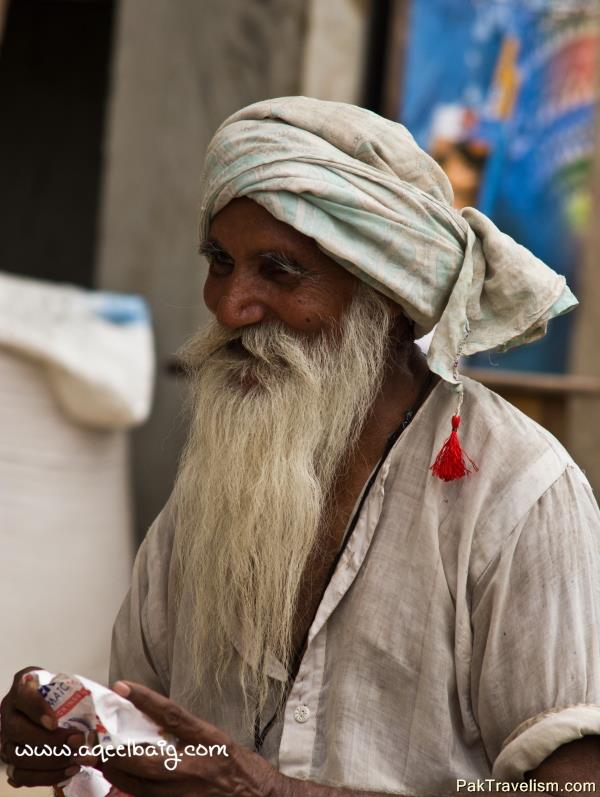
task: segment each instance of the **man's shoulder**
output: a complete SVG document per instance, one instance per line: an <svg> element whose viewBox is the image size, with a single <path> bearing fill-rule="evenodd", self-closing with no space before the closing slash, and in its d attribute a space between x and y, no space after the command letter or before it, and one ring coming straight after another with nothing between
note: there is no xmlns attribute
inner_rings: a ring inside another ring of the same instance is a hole
<svg viewBox="0 0 600 797"><path fill-rule="evenodd" d="M501 396L475 380L464 377L464 399L461 412L461 425L459 433L464 449L480 466L479 479L482 489L487 485L496 492L501 484L519 481L520 474L536 472L549 484L574 462L564 446L546 429Z"/></svg>
<svg viewBox="0 0 600 797"><path fill-rule="evenodd" d="M510 507L517 513L536 501L567 469L577 467L561 443L549 432L502 397L475 380L463 376L464 390L458 434L463 451L474 464L469 475L455 481L443 482L431 474L431 465L451 432L451 418L457 412L458 395L444 381L438 384L417 416L414 423L400 439L391 458L393 463L392 478L395 490L404 492L408 485L432 506L458 506L465 519L476 514L480 520L509 496L510 505L504 506L506 518ZM410 457L402 455L410 448Z"/></svg>
<svg viewBox="0 0 600 797"><path fill-rule="evenodd" d="M476 575L502 547L505 541L534 508L543 496L561 492L561 483L567 490L579 484L582 491L590 489L585 477L562 445L552 434L500 396L476 381L465 377L459 436L463 450L477 464L477 469L456 482L442 482L428 474L426 502L435 507L439 522L440 550L451 558L458 547L469 551L471 575ZM456 409L456 395L444 385L439 385L429 417L431 424L431 462L449 432L450 420Z"/></svg>
<svg viewBox="0 0 600 797"><path fill-rule="evenodd" d="M521 468L544 469L549 478L554 473L558 474L574 462L565 448L550 432L498 394L473 379L463 376L464 396L462 411L461 439L474 450L478 452L489 478L497 479L510 478Z"/></svg>
<svg viewBox="0 0 600 797"><path fill-rule="evenodd" d="M175 519L176 509L172 493L148 530L139 549L138 559L141 555L150 562L160 562L163 566L170 561L173 548L175 529Z"/></svg>

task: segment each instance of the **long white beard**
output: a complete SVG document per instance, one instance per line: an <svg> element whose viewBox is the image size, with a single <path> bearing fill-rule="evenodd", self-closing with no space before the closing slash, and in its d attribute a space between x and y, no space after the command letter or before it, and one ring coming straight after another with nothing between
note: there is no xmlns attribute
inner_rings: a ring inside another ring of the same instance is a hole
<svg viewBox="0 0 600 797"><path fill-rule="evenodd" d="M232 640L238 640L245 656L239 660L239 679L248 711L265 706L270 687L264 660L270 652L287 668L291 661L292 626L302 574L319 541L319 532L327 522L332 485L343 471L384 377L392 321L386 301L372 289L361 284L336 333L309 338L290 333L281 324L267 323L232 332L214 322L192 339L181 353L191 372L193 412L190 435L181 460L174 496L177 513L176 549L179 563L179 594L191 600L192 614L185 617L194 682L220 684L233 655ZM247 353L233 351L226 344L239 337Z"/></svg>

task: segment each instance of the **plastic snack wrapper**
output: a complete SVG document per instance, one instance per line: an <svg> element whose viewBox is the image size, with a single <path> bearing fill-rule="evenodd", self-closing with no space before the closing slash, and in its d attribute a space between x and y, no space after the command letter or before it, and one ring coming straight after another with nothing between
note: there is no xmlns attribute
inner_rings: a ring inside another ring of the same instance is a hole
<svg viewBox="0 0 600 797"><path fill-rule="evenodd" d="M107 750L121 746L140 744L163 745L172 740L165 737L158 726L131 703L104 686L80 676L60 673L55 675L44 670L30 671L39 690L52 709L61 728L71 728L76 732L82 732L86 740L85 744L91 748ZM112 785L93 767L83 766L76 775L60 784L65 797L106 797Z"/></svg>

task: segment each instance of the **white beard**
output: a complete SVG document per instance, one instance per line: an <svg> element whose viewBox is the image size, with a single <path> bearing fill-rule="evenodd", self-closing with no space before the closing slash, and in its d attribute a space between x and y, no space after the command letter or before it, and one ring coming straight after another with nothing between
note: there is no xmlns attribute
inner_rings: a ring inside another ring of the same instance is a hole
<svg viewBox="0 0 600 797"><path fill-rule="evenodd" d="M248 711L263 708L271 687L278 687L265 673L265 658L270 652L287 668L292 658L292 628L301 577L326 521L332 486L348 461L383 379L388 353L392 321L388 304L374 289L361 285L335 333L310 338L292 334L280 324L266 323L232 332L214 322L188 342L182 354L192 377L193 414L189 438L183 453L174 492L177 517L176 548L179 565L179 595L191 601L192 613L180 621L186 625L194 682L220 684L233 655L232 640L240 640L245 659L239 659L239 679ZM225 344L238 338L248 352L234 352Z"/></svg>

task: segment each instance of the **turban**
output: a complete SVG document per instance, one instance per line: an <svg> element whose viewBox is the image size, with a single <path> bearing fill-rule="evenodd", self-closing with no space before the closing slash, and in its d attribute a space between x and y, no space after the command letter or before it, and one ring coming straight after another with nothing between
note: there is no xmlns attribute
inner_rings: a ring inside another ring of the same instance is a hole
<svg viewBox="0 0 600 797"><path fill-rule="evenodd" d="M578 303L562 277L500 230L487 217L473 208L454 210L452 188L442 169L419 147L405 127L357 106L302 97L290 97L257 102L235 113L220 126L208 147L202 185L200 236L206 237L212 217L235 197L250 197L279 219L315 240L320 249L347 270L396 302L414 323L417 337L435 329L428 353L428 367L461 393L462 387L457 369L460 356L496 347L507 348L531 341L545 334L548 320L573 308Z"/></svg>

